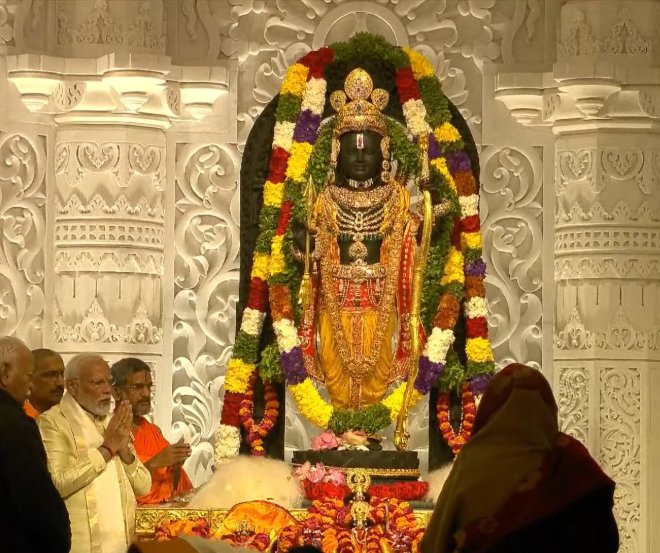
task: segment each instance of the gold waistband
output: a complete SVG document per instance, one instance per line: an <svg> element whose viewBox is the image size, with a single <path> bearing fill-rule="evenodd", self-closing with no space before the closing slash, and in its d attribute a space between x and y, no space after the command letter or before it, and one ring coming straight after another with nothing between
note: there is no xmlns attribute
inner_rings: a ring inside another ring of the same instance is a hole
<svg viewBox="0 0 660 553"><path fill-rule="evenodd" d="M355 280L378 279L383 279L386 275L386 269L382 264L378 263L377 264L367 265L336 265L332 270L332 276L341 279Z"/></svg>

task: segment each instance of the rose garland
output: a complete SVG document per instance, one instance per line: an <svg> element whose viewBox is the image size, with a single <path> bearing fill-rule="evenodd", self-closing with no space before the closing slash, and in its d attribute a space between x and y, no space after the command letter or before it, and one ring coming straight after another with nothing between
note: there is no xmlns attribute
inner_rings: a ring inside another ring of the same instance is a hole
<svg viewBox="0 0 660 553"><path fill-rule="evenodd" d="M371 523L362 534L362 539L356 539L357 535L350 526L351 522L350 508L340 499L330 498L314 501L305 520L285 528L281 532L278 539L278 551L285 552L298 545L312 545L320 549L324 553L345 553L366 552L380 553L382 544L386 542L394 550L399 551L418 552L424 530L408 503L395 498L385 498L372 497L369 501L371 508L369 518Z"/></svg>
<svg viewBox="0 0 660 553"><path fill-rule="evenodd" d="M225 379L225 394L216 450L218 460L236 455L240 444L239 411L251 378L257 369L259 341L269 303L283 372L290 390L302 415L318 426L342 433L347 424L372 433L382 429L397 418L402 405L405 382L379 403L358 411L336 410L322 399L305 368L298 334L295 295L301 278L290 255L292 213L300 217L302 191L313 165L310 160L318 135L325 102L327 83L324 76L330 66L349 63L370 53L388 61L395 67L395 84L407 127L416 140L423 135L428 136L431 185L450 201L459 215L442 226L429 254L429 268L425 276L422 312L428 339L419 363L419 373L414 385L413 405L439 380L443 389L454 389L470 378L493 372L493 356L487 336L485 291L483 285L485 266L482 260L478 213L478 189L458 131L451 125L448 105L432 66L424 56L412 50L395 48L379 37L361 33L350 41L309 53L288 69L280 91L268 177L265 186L247 305ZM467 327L467 369L448 361L454 339L454 330L463 301ZM448 248L445 236L450 236L452 247Z"/></svg>
<svg viewBox="0 0 660 553"><path fill-rule="evenodd" d="M251 449L251 453L256 456L265 456L265 450L263 446L263 441L275 425L278 418L279 404L277 390L270 382L264 382L264 393L265 407L262 419L259 423L256 423L253 417L254 403L254 386L257 374L253 374L250 379L249 387L241 403L239 410L239 416L242 425L247 434L247 439Z"/></svg>
<svg viewBox="0 0 660 553"><path fill-rule="evenodd" d="M462 412L460 428L458 434L455 433L451 424L449 412L450 404L450 394L447 392L440 392L437 403L437 420L439 428L446 442L450 447L455 456L469 439L473 428L476 415L476 408L475 399L470 385L466 383L463 387L461 393L461 402Z"/></svg>
<svg viewBox="0 0 660 553"><path fill-rule="evenodd" d="M388 498L394 498L407 501L421 500L428 493L429 485L427 482L419 481L411 481L409 482L399 482L388 484L371 485L368 490L368 494L373 497ZM310 500L321 500L331 498L343 499L350 494L349 488L344 484L339 484L332 482L313 482L309 480L304 480L303 485L306 498Z"/></svg>

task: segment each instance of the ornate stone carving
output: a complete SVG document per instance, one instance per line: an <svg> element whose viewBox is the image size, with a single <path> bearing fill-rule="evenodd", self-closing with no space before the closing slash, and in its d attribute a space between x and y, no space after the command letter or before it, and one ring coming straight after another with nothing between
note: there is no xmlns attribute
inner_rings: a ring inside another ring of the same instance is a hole
<svg viewBox="0 0 660 553"><path fill-rule="evenodd" d="M152 207L145 197L141 197L135 205L131 205L124 194L120 194L116 201L112 205L108 205L100 194L95 194L87 205L83 204L79 196L74 192L64 206L60 203L59 199L55 199L56 213L64 215L74 215L78 214L90 216L96 216L103 217L109 215L113 215L118 217L137 216L152 218L163 218L165 214L163 206L159 196Z"/></svg>
<svg viewBox="0 0 660 553"><path fill-rule="evenodd" d="M14 41L14 35L15 13L19 6L15 3L4 2L0 4L0 45L11 45Z"/></svg>
<svg viewBox="0 0 660 553"><path fill-rule="evenodd" d="M155 22L155 15L152 11L152 3L147 1L135 3L136 11L131 23L125 27L116 22L110 11L107 0L94 0L92 7L80 23L76 24L71 21L71 17L66 11L65 3L60 2L57 6L58 11L57 16L58 25L57 32L58 44L66 46L88 44L122 45L147 49L151 51L164 53L165 43L165 37L162 31L162 25Z"/></svg>
<svg viewBox="0 0 660 553"><path fill-rule="evenodd" d="M569 253L581 252L587 250L591 253L600 253L606 251L616 253L624 253L631 249L635 250L637 254L644 254L651 255L656 253L660 247L660 229L649 228L637 230L600 225L591 225L583 230L579 230L575 227L556 230L554 241L556 254L561 255Z"/></svg>
<svg viewBox="0 0 660 553"><path fill-rule="evenodd" d="M104 313L96 297L95 297L81 321L72 325L67 325L64 321L61 310L57 304L55 306L53 320L53 341L56 343L92 343L99 344L120 342L121 338L121 334L118 327L110 322Z"/></svg>
<svg viewBox="0 0 660 553"><path fill-rule="evenodd" d="M619 306L612 320L608 325L606 330L602 332L597 332L595 341L598 348L606 350L656 350L660 349L660 327L655 326L645 331L641 331L633 326L628 315L623 306Z"/></svg>
<svg viewBox="0 0 660 553"><path fill-rule="evenodd" d="M650 54L654 52L654 40L644 38L639 29L632 20L630 9L624 7L618 11L618 18L607 34L601 34L600 38L595 36L584 12L580 10L575 11L573 23L558 45L558 57L563 58L584 55L595 55L600 53L609 55L626 54L636 55L643 54Z"/></svg>
<svg viewBox="0 0 660 553"><path fill-rule="evenodd" d="M193 145L177 144L176 181L174 324L173 427L193 445L193 454L187 465L193 480L200 484L209 476L213 457L213 435L220 416L220 399L224 368L230 356L235 333L235 305L237 300L239 239L238 230L238 175L239 157L236 149L214 145Z"/></svg>
<svg viewBox="0 0 660 553"><path fill-rule="evenodd" d="M150 176L154 189L164 191L164 165L165 153L164 148L159 146L125 143L94 143L90 142L76 143L59 143L56 152L56 174L63 174L69 186L77 188L87 173L109 173L113 175L116 185L122 188L127 188L134 175Z"/></svg>
<svg viewBox="0 0 660 553"><path fill-rule="evenodd" d="M490 333L496 357L501 364L516 360L538 367L541 363L541 329L542 319L541 293L542 275L542 162L538 151L533 149L488 147L481 155L482 204L484 252L488 266L486 282L491 312L490 321Z"/></svg>
<svg viewBox="0 0 660 553"><path fill-rule="evenodd" d="M577 280L587 278L623 278L660 280L660 259L644 256L632 257L626 254L618 255L596 255L590 254L587 258L580 256L555 259L554 266L555 280Z"/></svg>
<svg viewBox="0 0 660 553"><path fill-rule="evenodd" d="M41 333L44 302L44 275L45 271L43 250L46 236L45 219L45 173L46 163L45 138L0 132L0 242L0 335L17 335L33 346L40 345L42 340Z"/></svg>
<svg viewBox="0 0 660 553"><path fill-rule="evenodd" d="M621 547L620 551L627 553L637 553L640 549L640 523L641 509L640 504L641 454L640 447L641 399L640 395L641 379L640 370L636 368L615 367L617 368L602 368L600 372L600 434L598 459L606 472L616 481L615 500L615 512L619 525Z"/></svg>
<svg viewBox="0 0 660 553"><path fill-rule="evenodd" d="M558 58L582 55L593 55L597 53L599 49L598 42L594 36L583 12L579 10L575 14L573 24L557 47L558 49Z"/></svg>
<svg viewBox="0 0 660 553"><path fill-rule="evenodd" d="M660 221L660 209L656 209L650 202L644 201L637 210L632 210L627 202L619 201L611 211L607 211L603 204L596 200L586 213L579 204L575 203L571 205L569 210L565 211L560 208L555 215L555 223L560 227L566 224L582 224L586 222L591 222L598 223L607 222L618 225L626 225L634 223L638 225L650 226L657 225Z"/></svg>
<svg viewBox="0 0 660 553"><path fill-rule="evenodd" d="M136 312L131 321L125 328L125 332L124 341L133 344L157 344L161 342L162 338L162 329L153 324L148 315L147 311L141 301L138 305Z"/></svg>
<svg viewBox="0 0 660 553"><path fill-rule="evenodd" d="M559 350L587 350L593 348L594 344L594 335L592 331L587 330L582 320L577 307L574 308L564 327L555 335L554 342L555 348Z"/></svg>
<svg viewBox="0 0 660 553"><path fill-rule="evenodd" d="M607 35L602 38L600 42L600 52L607 54L648 54L653 52L653 41L644 39L641 34L637 26L633 22L629 8L621 8L618 13L618 20Z"/></svg>
<svg viewBox="0 0 660 553"><path fill-rule="evenodd" d="M595 192L599 192L599 185L595 183L593 172L594 166L593 161L595 152L591 149L582 149L580 150L559 150L556 154L556 168L557 174L555 180L557 194L561 194L565 192L568 183L579 182L584 181Z"/></svg>
<svg viewBox="0 0 660 553"><path fill-rule="evenodd" d="M76 107L81 101L86 89L86 83L83 81L76 81L74 82L64 82L59 84L54 94L54 100L59 110L64 111L68 111Z"/></svg>
<svg viewBox="0 0 660 553"><path fill-rule="evenodd" d="M586 368L560 368L559 373L559 385L558 396L559 416L561 423L561 430L579 440L585 445L589 445L589 435L590 373Z"/></svg>
<svg viewBox="0 0 660 553"><path fill-rule="evenodd" d="M67 247L65 250L58 249L55 254L55 264L54 269L56 273L70 272L74 273L80 271L88 272L119 273L135 273L157 275L164 275L164 254L156 252L152 253L131 251L127 252L120 251L98 250L91 251L86 248Z"/></svg>

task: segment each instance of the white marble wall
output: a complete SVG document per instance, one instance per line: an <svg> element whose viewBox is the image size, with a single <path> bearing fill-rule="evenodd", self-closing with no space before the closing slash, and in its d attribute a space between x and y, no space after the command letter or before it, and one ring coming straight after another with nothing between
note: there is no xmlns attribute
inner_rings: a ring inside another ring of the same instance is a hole
<svg viewBox="0 0 660 553"><path fill-rule="evenodd" d="M617 505L625 551L651 553L660 548L660 531L651 524L660 514L660 444L650 431L660 416L650 405L660 386L660 249L660 41L659 3L652 0L391 0L365 1L283 0L276 2L233 0L0 0L0 229L0 334L17 334L32 346L45 345L69 354L93 348L113 359L126 354L141 355L153 365L157 385L154 418L172 440L182 435L193 443L193 456L186 467L198 484L210 474L213 433L218 423L225 365L231 353L238 274L238 183L241 154L254 120L278 90L287 66L305 52L364 30L381 33L395 44L417 48L432 60L446 92L468 121L481 151L482 213L493 346L498 363L516 360L541 368L555 385L565 429L585 442L619 483ZM309 430L289 411L287 449L303 446ZM414 415L412 444L422 451L428 422L424 410Z"/></svg>

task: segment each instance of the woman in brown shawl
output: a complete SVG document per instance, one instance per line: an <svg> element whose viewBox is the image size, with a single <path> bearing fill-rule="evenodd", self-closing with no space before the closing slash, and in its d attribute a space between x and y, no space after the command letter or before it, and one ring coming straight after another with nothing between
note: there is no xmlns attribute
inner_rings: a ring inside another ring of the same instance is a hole
<svg viewBox="0 0 660 553"><path fill-rule="evenodd" d="M616 553L619 544L617 527L612 513L614 482L607 477L580 442L558 431L558 410L550 386L540 372L523 365L511 364L493 378L481 401L470 441L459 454L438 500L421 545L422 553L610 553Z"/></svg>

